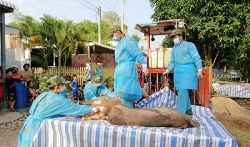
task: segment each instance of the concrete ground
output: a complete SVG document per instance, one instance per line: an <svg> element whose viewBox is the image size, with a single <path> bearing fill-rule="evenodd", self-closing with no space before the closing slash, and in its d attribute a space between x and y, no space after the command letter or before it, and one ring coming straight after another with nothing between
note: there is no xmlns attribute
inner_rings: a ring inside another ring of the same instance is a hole
<svg viewBox="0 0 250 147"><path fill-rule="evenodd" d="M26 109L21 109L15 112L12 112L7 109L1 110L0 113L0 146L3 147L16 147L17 145L17 138L20 131L22 127L23 123L25 119L28 114L29 108L24 108Z"/></svg>

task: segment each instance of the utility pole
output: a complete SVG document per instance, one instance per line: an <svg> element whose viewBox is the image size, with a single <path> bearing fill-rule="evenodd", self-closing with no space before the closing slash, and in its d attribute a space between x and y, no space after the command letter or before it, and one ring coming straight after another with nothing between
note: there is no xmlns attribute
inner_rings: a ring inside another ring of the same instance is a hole
<svg viewBox="0 0 250 147"><path fill-rule="evenodd" d="M101 7L99 7L101 6L97 7L98 11L98 43L102 43L102 39L101 30Z"/></svg>
<svg viewBox="0 0 250 147"><path fill-rule="evenodd" d="M122 10L121 23L121 29L124 33L124 8L125 0L122 0Z"/></svg>
<svg viewBox="0 0 250 147"><path fill-rule="evenodd" d="M6 76L5 72L6 68L6 56L5 35L5 14L6 13L2 12L0 14L0 39L1 43L0 41L1 52L0 50L1 54L1 62L2 70L2 74L3 80ZM8 102L5 84L3 84L3 91L2 89L3 95L2 106L0 106L0 110L1 108L1 107L5 109L7 109L8 105Z"/></svg>

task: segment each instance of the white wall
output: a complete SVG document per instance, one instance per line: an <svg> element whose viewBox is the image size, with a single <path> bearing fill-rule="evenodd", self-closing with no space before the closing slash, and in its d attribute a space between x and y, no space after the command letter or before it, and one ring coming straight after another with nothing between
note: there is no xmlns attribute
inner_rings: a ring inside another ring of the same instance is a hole
<svg viewBox="0 0 250 147"><path fill-rule="evenodd" d="M30 60L26 60L24 56L25 56L23 52L24 51L22 51L19 49L6 49L6 69L12 67L12 65L17 65L19 70L19 71L23 70L23 64L28 63L30 64ZM29 53L28 54L26 50L26 57Z"/></svg>

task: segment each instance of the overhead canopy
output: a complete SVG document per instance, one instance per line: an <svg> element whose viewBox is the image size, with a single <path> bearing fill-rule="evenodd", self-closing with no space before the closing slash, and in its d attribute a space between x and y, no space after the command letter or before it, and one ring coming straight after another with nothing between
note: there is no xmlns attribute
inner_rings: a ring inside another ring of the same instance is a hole
<svg viewBox="0 0 250 147"><path fill-rule="evenodd" d="M16 9L17 10L18 9L15 5L8 2L4 0L0 0L0 7L1 13L10 13L14 11Z"/></svg>
<svg viewBox="0 0 250 147"><path fill-rule="evenodd" d="M177 28L183 32L186 32L186 30L184 26L184 20L182 19L173 19L171 20L166 20L155 22L146 23L142 24L136 24L135 29L138 30L146 35L164 35L171 34L172 30L176 29L175 28L176 25L177 27ZM182 27L179 26L180 23L182 23Z"/></svg>
<svg viewBox="0 0 250 147"><path fill-rule="evenodd" d="M92 52L101 53L112 53L113 54L115 50L114 49L114 48L108 46L97 42L91 41L87 41L85 45L90 47L91 52L94 51Z"/></svg>

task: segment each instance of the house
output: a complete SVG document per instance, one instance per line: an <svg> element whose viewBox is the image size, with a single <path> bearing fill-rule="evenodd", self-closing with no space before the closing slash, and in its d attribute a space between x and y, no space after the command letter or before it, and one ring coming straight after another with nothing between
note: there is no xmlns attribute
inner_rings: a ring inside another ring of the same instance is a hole
<svg viewBox="0 0 250 147"><path fill-rule="evenodd" d="M86 59L88 57L92 59L92 62L97 62L97 60L102 60L103 64L105 68L114 68L116 64L114 56L114 48L110 47L100 43L93 41L85 41L85 46L87 50L87 53L75 55L72 55L71 66L74 67L85 67Z"/></svg>
<svg viewBox="0 0 250 147"><path fill-rule="evenodd" d="M23 70L22 69L23 64L28 63L30 64L30 54L29 50L27 50L23 51L21 48L21 44L20 40L18 36L19 32L19 29L8 25L5 25L5 46L6 52L5 50L6 64L6 68L8 68L12 66L13 65L17 65L19 68L19 70Z"/></svg>
<svg viewBox="0 0 250 147"><path fill-rule="evenodd" d="M21 44L20 40L18 36L19 32L19 29L8 25L5 25L5 39L6 57L6 68L8 68L12 66L12 65L16 65L19 67L19 71L21 71L23 68L23 64L28 63L30 64L30 53L28 49L26 50L22 50L21 45Z"/></svg>

